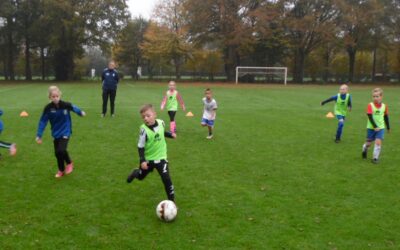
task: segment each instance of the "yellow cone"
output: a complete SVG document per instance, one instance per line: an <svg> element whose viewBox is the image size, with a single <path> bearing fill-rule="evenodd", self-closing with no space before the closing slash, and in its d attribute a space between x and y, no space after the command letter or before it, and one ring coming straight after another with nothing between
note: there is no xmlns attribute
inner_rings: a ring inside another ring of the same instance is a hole
<svg viewBox="0 0 400 250"><path fill-rule="evenodd" d="M328 112L326 116L328 118L334 118L335 117L333 113L332 112Z"/></svg>
<svg viewBox="0 0 400 250"><path fill-rule="evenodd" d="M192 117L195 115L190 111L185 115L188 117Z"/></svg>
<svg viewBox="0 0 400 250"><path fill-rule="evenodd" d="M29 115L26 111L22 111L20 114L20 117L28 117Z"/></svg>

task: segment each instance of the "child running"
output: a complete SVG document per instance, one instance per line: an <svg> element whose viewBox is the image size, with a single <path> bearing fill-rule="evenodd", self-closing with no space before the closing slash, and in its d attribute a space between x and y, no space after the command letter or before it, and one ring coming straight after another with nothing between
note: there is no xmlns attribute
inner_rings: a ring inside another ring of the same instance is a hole
<svg viewBox="0 0 400 250"><path fill-rule="evenodd" d="M39 122L37 133L36 142L41 145L42 141L42 136L48 122L50 120L52 134L54 141L54 148L58 166L58 171L55 177L59 178L66 174L70 174L73 170L73 163L67 151L67 147L72 131L72 122L70 114L71 111L81 116L86 116L85 112L80 110L78 107L68 102L61 101L61 92L59 88L55 86L51 86L48 90L48 95L51 102L47 105L45 107Z"/></svg>
<svg viewBox="0 0 400 250"><path fill-rule="evenodd" d="M127 182L130 183L136 178L142 180L151 172L156 168L161 178L164 185L165 191L169 200L174 201L174 187L170 178L167 157L167 145L164 137L173 138L177 138L175 133L165 131L165 125L163 121L156 118L156 112L151 104L147 104L140 109L140 113L144 122L140 128L138 147L140 162L140 167L134 170L127 178Z"/></svg>
<svg viewBox="0 0 400 250"><path fill-rule="evenodd" d="M213 97L211 89L207 88L205 91L205 96L202 100L204 105L204 110L202 118L201 124L203 127L207 126L208 128L208 134L207 139L212 139L213 137L213 129L215 121L216 116L217 104L216 100Z"/></svg>
<svg viewBox="0 0 400 250"><path fill-rule="evenodd" d="M169 89L164 96L164 97L161 104L161 110L164 110L165 105L166 106L170 120L170 131L174 133L176 133L176 125L175 116L178 109L178 100L184 112L186 110L185 105L181 96L177 90L176 89L176 84L174 81L170 81L168 85Z"/></svg>
<svg viewBox="0 0 400 250"><path fill-rule="evenodd" d="M351 111L352 107L352 98L350 94L348 92L348 85L344 84L340 86L339 92L338 94L333 96L322 102L321 101L321 105L323 105L329 102L334 101L336 102L334 110L335 115L338 120L338 129L337 127L335 142L338 143L341 141L341 138L343 130L346 114L347 116L347 111Z"/></svg>
<svg viewBox="0 0 400 250"><path fill-rule="evenodd" d="M9 150L9 154L12 156L16 155L17 151L17 148L15 143L10 143L2 141L0 141L0 146L1 148L5 148ZM4 128L3 123L0 119L0 135L2 132ZM0 108L0 116L4 115L3 114L3 112ZM1 158L1 153L0 156Z"/></svg>
<svg viewBox="0 0 400 250"><path fill-rule="evenodd" d="M384 138L384 131L386 126L388 133L390 130L388 108L382 101L383 97L383 90L380 88L375 88L372 92L373 102L369 103L367 107L367 114L368 118L367 125L367 138L365 143L362 148L362 158L365 159L367 158L367 153L368 149L373 141L375 141L372 163L378 163L379 157L381 150L382 142Z"/></svg>

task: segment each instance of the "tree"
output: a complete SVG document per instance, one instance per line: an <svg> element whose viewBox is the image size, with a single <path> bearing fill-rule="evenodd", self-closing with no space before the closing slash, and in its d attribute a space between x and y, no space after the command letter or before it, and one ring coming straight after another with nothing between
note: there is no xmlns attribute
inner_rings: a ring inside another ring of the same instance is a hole
<svg viewBox="0 0 400 250"><path fill-rule="evenodd" d="M138 79L137 71L139 66L143 64L143 55L142 49L140 46L144 41L144 35L147 28L150 23L141 17L129 21L126 27L122 30L113 46L113 57L118 61L120 65L125 66L129 69L129 73L130 73L133 79Z"/></svg>

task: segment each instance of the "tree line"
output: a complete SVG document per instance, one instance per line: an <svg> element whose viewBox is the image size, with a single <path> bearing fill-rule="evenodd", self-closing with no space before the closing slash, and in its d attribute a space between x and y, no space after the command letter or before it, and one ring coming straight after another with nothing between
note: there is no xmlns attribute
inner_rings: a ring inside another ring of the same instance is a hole
<svg viewBox="0 0 400 250"><path fill-rule="evenodd" d="M101 51L102 58L114 58L125 73L138 80L140 70L150 78L169 71L178 79L189 73L193 78L206 76L210 81L220 76L229 81L234 81L236 66L287 66L293 82L301 83L305 81L386 81L400 78L400 1L396 0L193 0L167 0L159 1L150 20L139 17L130 19L125 0L98 0L94 1L68 0L6 0L0 2L0 62L5 79L15 79L15 67L23 68L25 79L32 80L32 66L37 71L42 70L42 78L46 73L45 61L51 68L47 67L58 81L74 79L86 74L80 69L93 58L94 50Z"/></svg>

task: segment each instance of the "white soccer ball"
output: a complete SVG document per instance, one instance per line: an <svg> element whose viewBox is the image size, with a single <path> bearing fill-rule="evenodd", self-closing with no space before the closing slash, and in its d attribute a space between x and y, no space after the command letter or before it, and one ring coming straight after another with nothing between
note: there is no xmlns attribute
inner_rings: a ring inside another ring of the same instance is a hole
<svg viewBox="0 0 400 250"><path fill-rule="evenodd" d="M159 218L159 219L164 221L169 222L174 220L177 214L177 208L174 202L169 200L163 200L158 204L156 209L156 213Z"/></svg>

